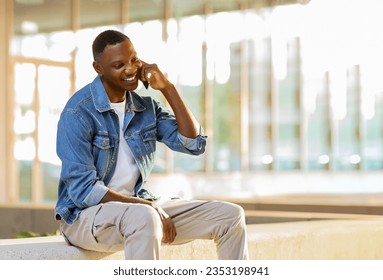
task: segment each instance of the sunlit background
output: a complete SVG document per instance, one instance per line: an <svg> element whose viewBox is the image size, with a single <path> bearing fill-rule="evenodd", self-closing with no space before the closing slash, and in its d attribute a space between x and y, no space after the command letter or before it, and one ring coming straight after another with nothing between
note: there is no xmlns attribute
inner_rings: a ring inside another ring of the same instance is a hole
<svg viewBox="0 0 383 280"><path fill-rule="evenodd" d="M6 112L12 116L13 134L10 138L14 164L4 164L13 178L11 202L54 204L61 165L55 151L57 122L61 111L71 94L91 81L96 76L92 66L91 43L97 34L107 28L122 30L130 37L141 59L157 63L177 86L186 102L204 127L208 138L207 152L200 158L170 152L160 144L153 178L173 175L174 183L190 185L190 177L197 186L194 191L216 188L215 192L220 195L224 189L244 195L295 191L297 180L277 182L278 187L267 186L269 177L313 175L315 179L336 174L349 183L350 189L358 191L383 191L374 177L383 170L383 34L382 2L378 0L245 1L161 0L122 1L117 0L14 0L13 32L9 47L12 70L8 95L13 97ZM299 181L305 191L310 191L310 185L327 192L330 180L321 179L323 183ZM150 94L163 101L161 94L139 88L139 94ZM364 186L355 186L355 176L363 177ZM341 186L341 191L347 191L347 187ZM245 177L246 181L236 180Z"/></svg>

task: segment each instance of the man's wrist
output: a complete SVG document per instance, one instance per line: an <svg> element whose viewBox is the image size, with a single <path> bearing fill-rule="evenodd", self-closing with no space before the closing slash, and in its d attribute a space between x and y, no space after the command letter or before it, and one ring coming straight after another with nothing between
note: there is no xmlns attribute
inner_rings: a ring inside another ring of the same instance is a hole
<svg viewBox="0 0 383 280"><path fill-rule="evenodd" d="M172 84L169 80L164 87L164 88L159 91L163 92L161 93L166 96L166 95L170 95L174 93L175 91L176 93L176 89L174 85L175 84Z"/></svg>

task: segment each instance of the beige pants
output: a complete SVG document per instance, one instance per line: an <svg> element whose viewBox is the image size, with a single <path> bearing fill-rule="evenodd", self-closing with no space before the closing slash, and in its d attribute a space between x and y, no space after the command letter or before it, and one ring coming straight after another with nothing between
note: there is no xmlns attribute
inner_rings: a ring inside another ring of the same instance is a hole
<svg viewBox="0 0 383 280"><path fill-rule="evenodd" d="M90 250L111 252L120 250L124 250L126 259L147 260L158 259L162 236L162 224L158 213L151 207L146 205L114 202L110 202L87 208L81 212L78 219L71 225L61 222L61 232L70 244ZM197 239L211 239L216 242L218 259L248 259L248 250L244 210L239 206L228 202L188 200L175 199L159 203L164 210L173 219L177 232L176 240L171 244L181 244Z"/></svg>

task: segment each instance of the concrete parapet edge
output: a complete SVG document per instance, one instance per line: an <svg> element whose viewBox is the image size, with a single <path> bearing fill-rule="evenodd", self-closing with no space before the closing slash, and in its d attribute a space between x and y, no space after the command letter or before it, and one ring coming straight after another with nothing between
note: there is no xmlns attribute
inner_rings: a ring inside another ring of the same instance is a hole
<svg viewBox="0 0 383 280"><path fill-rule="evenodd" d="M330 260L383 260L383 218L376 219L346 220L329 220L302 222L296 222L248 225L249 249L251 259L256 260L319 260L323 259ZM104 260L123 259L124 255L122 251L114 253L103 253L83 250L69 245L65 242L62 236L52 236L22 239L0 239L0 259L4 260L9 259L71 260L95 260L100 259ZM214 242L209 240L197 240L186 244L170 246L162 246L160 257L165 260L212 260L217 259Z"/></svg>

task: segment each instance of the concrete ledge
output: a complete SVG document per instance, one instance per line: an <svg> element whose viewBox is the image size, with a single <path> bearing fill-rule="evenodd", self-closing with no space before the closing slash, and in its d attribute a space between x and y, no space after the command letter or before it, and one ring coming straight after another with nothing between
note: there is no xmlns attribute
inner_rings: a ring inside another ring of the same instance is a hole
<svg viewBox="0 0 383 280"><path fill-rule="evenodd" d="M383 260L383 218L376 219L356 220L334 220L269 224L260 226L256 226L256 242L250 242L250 249L252 258L256 259L271 260Z"/></svg>
<svg viewBox="0 0 383 280"><path fill-rule="evenodd" d="M78 260L85 259L89 260L104 259L116 259L123 258L123 252L113 253L106 253L84 250L67 244L62 236L50 236L48 237L40 237L16 239L4 239L0 240L0 259L4 260L9 259L17 260L17 259L40 260Z"/></svg>
<svg viewBox="0 0 383 280"><path fill-rule="evenodd" d="M248 225L250 258L261 260L317 260L321 259L334 260L340 259L347 260L375 259L376 260L383 260L383 218L374 219L346 220L327 220L303 222L291 222L268 224ZM19 239L6 239L0 240L0 259L47 259L51 260L78 259L97 260L120 259L124 258L123 252L109 253L103 253L83 250L66 244L61 235L60 236L46 237ZM214 241L197 240L183 245L163 246L161 252L161 259L170 260L217 259Z"/></svg>
<svg viewBox="0 0 383 280"><path fill-rule="evenodd" d="M124 252L107 253L84 250L67 244L62 236L50 236L48 237L41 237L17 239L0 239L0 260L19 260L23 259L27 260L113 260L124 259ZM162 246L160 255L161 259L171 259L175 260L190 259L217 259L214 242L209 240L197 240L186 244L171 246Z"/></svg>

